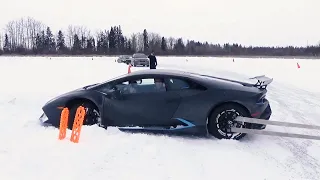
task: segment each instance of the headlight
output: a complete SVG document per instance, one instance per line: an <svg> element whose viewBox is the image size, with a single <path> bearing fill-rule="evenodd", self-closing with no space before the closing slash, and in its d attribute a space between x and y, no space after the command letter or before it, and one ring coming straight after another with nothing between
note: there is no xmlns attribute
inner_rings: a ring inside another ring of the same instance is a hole
<svg viewBox="0 0 320 180"><path fill-rule="evenodd" d="M44 122L48 120L48 118L44 112L40 117L39 119L41 123L46 123Z"/></svg>

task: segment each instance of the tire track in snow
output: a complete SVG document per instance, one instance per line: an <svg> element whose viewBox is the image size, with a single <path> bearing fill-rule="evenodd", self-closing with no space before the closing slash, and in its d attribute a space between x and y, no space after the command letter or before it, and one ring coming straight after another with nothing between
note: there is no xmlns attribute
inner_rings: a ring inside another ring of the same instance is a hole
<svg viewBox="0 0 320 180"><path fill-rule="evenodd" d="M271 99L272 99L278 103L274 106L276 109L280 109L276 112L282 115L278 117L285 117L286 114L292 114L292 118L281 119L277 119L275 116L273 119L281 121L287 121L306 124L313 124L320 125L316 121L315 117L319 117L320 107L317 102L320 102L320 99L313 93L298 89L294 89L283 85L282 86L278 85L276 90L274 87L270 87L271 92L269 94ZM294 167L298 165L300 172L294 172L300 174L300 176L308 179L315 180L320 178L320 167L319 160L312 156L308 152L308 147L312 147L319 144L319 143L313 140L305 140L288 138L284 138L278 137L277 144L281 147L290 151L293 157L288 157L286 164L289 167ZM292 132L313 135L318 135L320 134L318 130L299 129ZM288 128L282 128L285 130Z"/></svg>
<svg viewBox="0 0 320 180"><path fill-rule="evenodd" d="M262 147L259 142L255 144L255 139L259 138L258 142L262 138L254 135L249 135L246 139L251 141L243 146L237 147L250 152L258 156L263 156L266 160L274 162L280 167L284 169L291 174L296 174L291 176L292 179L296 179L296 175L302 179L306 179L315 180L320 179L320 167L318 159L309 154L308 153L308 148L318 144L318 142L307 140L277 137L263 137L266 141L274 142L287 152L291 153L292 156L286 157L286 160L282 161L276 158L275 155L269 152L270 148ZM279 121L286 121L307 124L315 124L320 125L320 124L315 122L315 117L319 117L320 107L320 100L317 93L313 93L305 90L292 87L281 83L273 82L269 87L268 98L272 105L273 113L272 119ZM320 134L319 131L299 129L294 131L294 133L300 133L312 135ZM217 73L217 70L214 74L209 68L196 67L203 73L208 73L213 75ZM223 76L233 75L245 78L244 75L233 72L224 72ZM281 127L277 127L276 129L287 131L287 128ZM194 71L193 68L187 67L183 69ZM273 126L268 126L267 129L274 129ZM281 119L282 117L286 117L285 119ZM251 150L253 147L254 151Z"/></svg>
<svg viewBox="0 0 320 180"><path fill-rule="evenodd" d="M307 148L312 146L313 144L312 140L307 140L303 141L300 143L298 143L294 140L281 138L277 143L278 144L282 147L288 149L292 153L293 157L289 157L286 163L287 166L290 167L294 168L294 165L299 166L300 172L295 172L301 175L299 176L305 178L312 180L318 180L320 176L320 172L319 170L320 168L319 161L315 158L308 154L308 152Z"/></svg>
<svg viewBox="0 0 320 180"><path fill-rule="evenodd" d="M272 143L275 142L280 141L284 138L279 137L263 136L250 135L250 134L244 138L242 143L240 147L242 150L251 152L251 154L255 156L262 157L266 160L266 163L275 164L280 168L284 170L286 178L291 179L297 180L297 176L304 180L305 180L305 176L301 173L297 172L295 168L291 166L289 166L280 158L276 156L282 156L278 154L274 154L272 150L275 148L273 147L277 148L277 144ZM283 150L287 157L287 150L283 148ZM267 143L260 143L261 141L265 142Z"/></svg>

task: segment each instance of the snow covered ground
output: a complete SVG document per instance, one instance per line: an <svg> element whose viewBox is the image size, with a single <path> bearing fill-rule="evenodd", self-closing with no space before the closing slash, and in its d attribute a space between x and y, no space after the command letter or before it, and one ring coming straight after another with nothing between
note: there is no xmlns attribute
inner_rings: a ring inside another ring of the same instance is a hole
<svg viewBox="0 0 320 180"><path fill-rule="evenodd" d="M106 131L95 126L83 127L79 144L69 142L70 132L68 130L67 139L62 141L58 141L58 129L39 127L38 119L42 112L41 107L50 99L64 92L89 84L102 81L127 72L127 65L114 62L115 58L97 57L69 57L63 58L54 57L50 58L42 57L0 57L0 77L1 81L0 94L0 180L31 180L38 179L55 180L60 179L73 180L85 180L89 179L100 180L136 180L140 179L153 180L175 179L188 180L203 179L272 180L285 180L289 179L300 180L313 180L320 179L320 141L254 135L250 135L242 142L226 140L177 138L162 136L123 133L114 128L110 128ZM271 102L273 113L272 120L320 125L320 86L318 82L320 61L312 60L247 59L235 58L233 63L231 58L159 57L159 68L181 69L243 80L253 76L264 74L275 79L269 87L268 98ZM318 135L319 132L268 126L267 129ZM297 68L297 61L302 68ZM134 71L144 68L133 68Z"/></svg>

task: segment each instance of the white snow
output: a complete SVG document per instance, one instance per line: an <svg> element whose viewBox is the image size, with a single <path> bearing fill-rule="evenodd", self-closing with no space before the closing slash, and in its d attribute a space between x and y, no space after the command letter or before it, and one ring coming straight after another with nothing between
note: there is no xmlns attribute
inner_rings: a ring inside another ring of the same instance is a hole
<svg viewBox="0 0 320 180"><path fill-rule="evenodd" d="M320 179L320 141L255 135L250 135L241 142L228 140L182 138L141 134L131 134L121 132L115 128L110 128L106 131L96 126L83 126L80 138L80 143L76 144L69 141L71 131L68 131L66 140L58 141L58 129L41 127L38 123L38 119L42 112L41 107L50 99L62 93L90 84L103 81L122 74L127 73L127 65L114 62L116 57L84 57L10 57L0 57L0 77L1 81L0 94L0 180L30 180L39 179L54 180L58 179L79 180L93 179L98 180L125 180L152 179L156 180L173 179L190 180L203 179L272 180L285 180L289 179L300 180L313 180ZM271 103L273 112L272 120L320 125L320 87L318 83L320 61L310 60L250 59L234 58L235 62L230 58L180 57L159 57L159 68L181 69L243 80L256 75L265 75L275 79L269 87L268 98ZM267 130L274 130L319 135L316 131L268 126ZM133 71L145 68L133 67ZM297 61L302 68L297 68Z"/></svg>

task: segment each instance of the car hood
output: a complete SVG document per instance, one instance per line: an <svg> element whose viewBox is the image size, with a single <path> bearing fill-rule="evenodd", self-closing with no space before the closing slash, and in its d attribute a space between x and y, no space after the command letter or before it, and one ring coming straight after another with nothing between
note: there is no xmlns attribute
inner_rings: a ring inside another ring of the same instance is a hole
<svg viewBox="0 0 320 180"><path fill-rule="evenodd" d="M83 87L67 92L59 95L49 100L46 104L46 105L52 103L54 101L63 97L71 96L75 94L80 91L85 91L87 90L86 87L87 86Z"/></svg>

